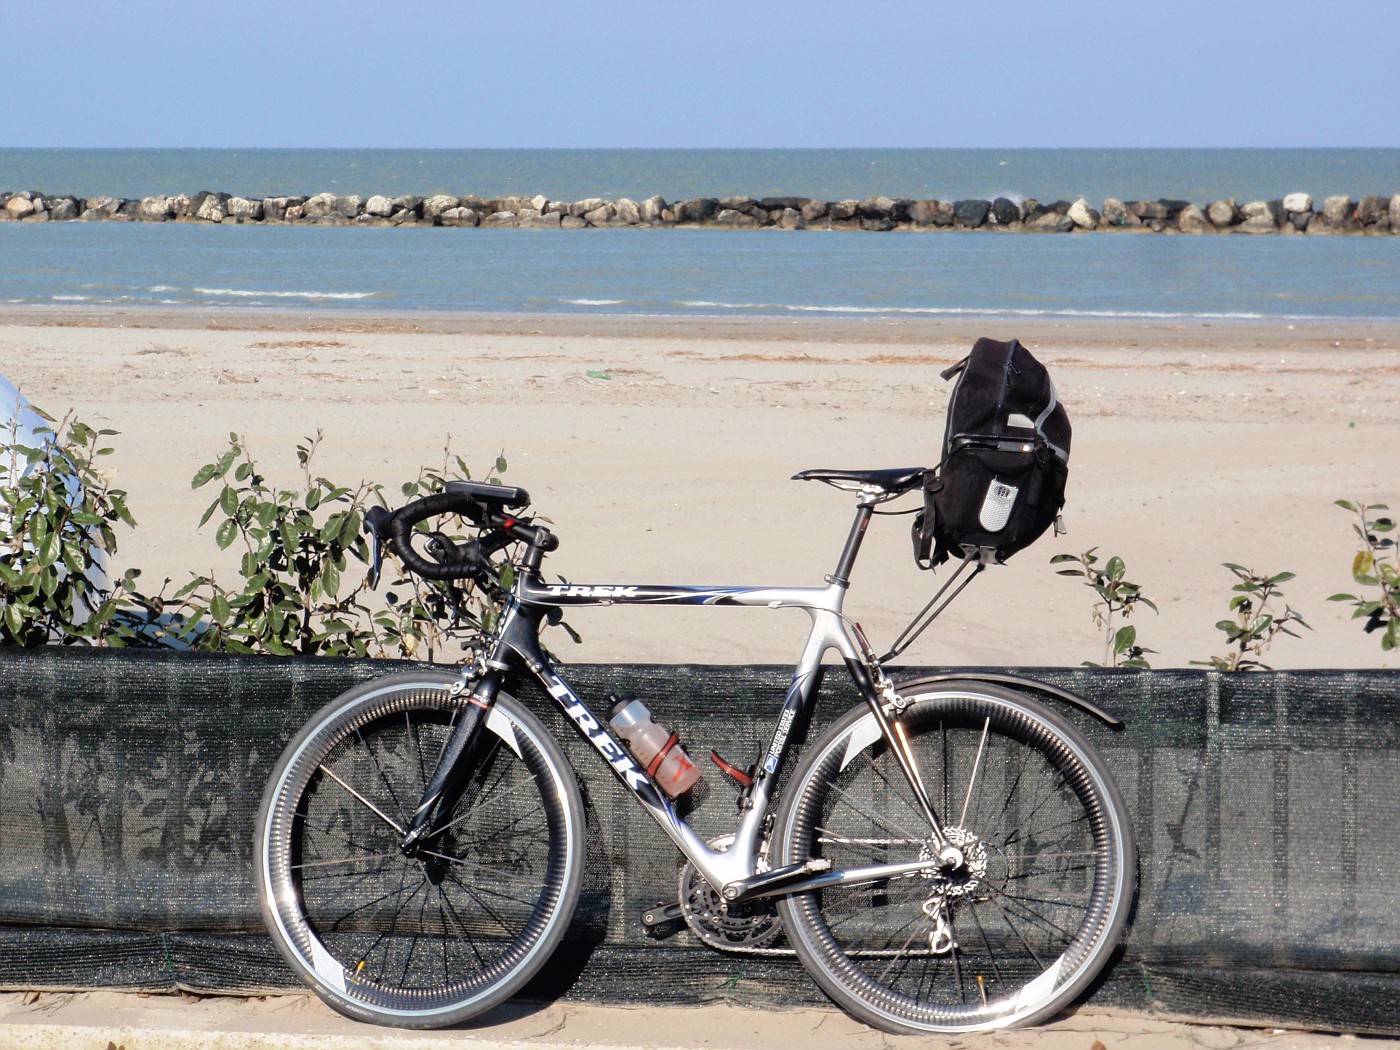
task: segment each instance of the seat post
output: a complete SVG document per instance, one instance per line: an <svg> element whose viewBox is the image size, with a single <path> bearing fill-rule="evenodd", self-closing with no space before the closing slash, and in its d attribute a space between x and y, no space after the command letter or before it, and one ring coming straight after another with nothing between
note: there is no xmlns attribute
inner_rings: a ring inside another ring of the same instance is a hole
<svg viewBox="0 0 1400 1050"><path fill-rule="evenodd" d="M860 502L843 550L840 556L836 570L828 579L832 582L844 587L848 586L851 571L873 513L871 497L862 494Z"/></svg>

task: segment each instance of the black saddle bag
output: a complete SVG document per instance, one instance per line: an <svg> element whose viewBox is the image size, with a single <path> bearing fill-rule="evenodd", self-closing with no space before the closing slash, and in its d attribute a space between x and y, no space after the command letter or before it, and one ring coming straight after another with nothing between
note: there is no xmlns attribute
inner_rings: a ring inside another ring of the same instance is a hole
<svg viewBox="0 0 1400 1050"><path fill-rule="evenodd" d="M978 340L967 358L943 373L944 380L957 377L950 401L939 467L925 479L925 506L913 523L914 554L921 568L932 568L951 557L988 556L999 563L1036 540L1056 521L1064 500L1072 428L1047 371L1018 341L1002 342L984 338Z"/></svg>

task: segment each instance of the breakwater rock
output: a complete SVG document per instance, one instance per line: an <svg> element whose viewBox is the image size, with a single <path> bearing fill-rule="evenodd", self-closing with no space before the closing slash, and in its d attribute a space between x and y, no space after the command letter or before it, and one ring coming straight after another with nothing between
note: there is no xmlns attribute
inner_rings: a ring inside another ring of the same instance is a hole
<svg viewBox="0 0 1400 1050"><path fill-rule="evenodd" d="M0 193L0 221L36 222L63 221L170 222L400 226L580 228L672 227L891 230L975 230L1067 233L1097 231L1130 231L1168 233L1400 234L1400 196L1328 197L1320 202L1300 191L1269 201L1220 200L1201 204L1178 200L1104 200L1096 207L1085 200L1046 202L1006 197L949 201L877 197L860 200L823 201L800 197L748 197L700 198L669 202L657 195L644 200L591 198L567 203L539 195L527 197L335 195L285 196L250 199L215 191L131 199L103 196L91 198L22 191Z"/></svg>

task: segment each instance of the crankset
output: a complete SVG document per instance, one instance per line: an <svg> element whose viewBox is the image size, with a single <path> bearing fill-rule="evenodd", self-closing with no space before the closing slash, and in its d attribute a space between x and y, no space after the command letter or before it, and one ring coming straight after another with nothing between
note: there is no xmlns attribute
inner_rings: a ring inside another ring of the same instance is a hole
<svg viewBox="0 0 1400 1050"><path fill-rule="evenodd" d="M688 860L678 871L678 903L657 905L644 913L643 922L649 931L660 933L665 925L684 922L704 944L721 951L744 954L792 954L791 949L772 947L783 931L774 898L760 898L734 903L725 902L720 894ZM711 849L722 850L733 844L734 836L726 835L710 841ZM766 848L759 858L758 871L768 871Z"/></svg>

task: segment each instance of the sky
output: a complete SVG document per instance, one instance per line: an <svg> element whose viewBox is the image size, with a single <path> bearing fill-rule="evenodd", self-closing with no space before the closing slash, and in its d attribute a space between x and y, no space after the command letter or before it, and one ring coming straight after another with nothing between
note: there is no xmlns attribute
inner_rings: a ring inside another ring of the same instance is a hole
<svg viewBox="0 0 1400 1050"><path fill-rule="evenodd" d="M165 0L2 0L6 32L0 48L0 147L352 148L1331 147L1400 146L1400 67L1393 46L1400 0L858 0L656 0L547 0L493 3L439 0L226 0L220 3Z"/></svg>

